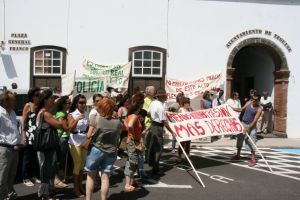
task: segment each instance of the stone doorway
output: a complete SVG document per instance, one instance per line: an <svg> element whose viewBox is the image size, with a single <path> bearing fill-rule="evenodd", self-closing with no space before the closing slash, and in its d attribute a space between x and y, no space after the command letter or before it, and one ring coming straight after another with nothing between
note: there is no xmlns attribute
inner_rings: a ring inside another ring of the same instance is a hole
<svg viewBox="0 0 300 200"><path fill-rule="evenodd" d="M285 135L286 131L287 105L287 95L290 71L288 67L286 58L283 52L275 43L270 40L262 38L250 38L245 40L244 40L234 47L229 56L227 64L226 83L226 97L229 98L232 92L240 90L241 96L245 96L250 87L257 88L260 94L263 90L268 90L273 97L274 117L273 133ZM258 73L254 73L252 72L260 72Z"/></svg>

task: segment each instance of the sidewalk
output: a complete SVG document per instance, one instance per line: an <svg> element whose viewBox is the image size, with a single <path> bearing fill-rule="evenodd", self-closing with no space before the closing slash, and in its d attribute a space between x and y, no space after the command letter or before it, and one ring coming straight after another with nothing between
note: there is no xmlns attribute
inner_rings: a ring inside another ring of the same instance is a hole
<svg viewBox="0 0 300 200"><path fill-rule="evenodd" d="M258 148L262 147L277 148L300 148L300 138L296 138L291 139L287 138L262 138L258 140L256 144L257 144ZM197 141L196 139L194 142L193 140L191 145L202 146L209 146L214 147L212 146L221 147L235 147L236 145L236 140L232 140L228 138L222 138L218 140L208 143Z"/></svg>

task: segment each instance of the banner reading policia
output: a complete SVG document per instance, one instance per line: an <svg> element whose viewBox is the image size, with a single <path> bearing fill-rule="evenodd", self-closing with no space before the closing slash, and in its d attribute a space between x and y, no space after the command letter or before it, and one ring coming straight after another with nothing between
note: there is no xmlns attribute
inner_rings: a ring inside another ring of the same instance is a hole
<svg viewBox="0 0 300 200"><path fill-rule="evenodd" d="M97 93L101 93L105 91L107 87L120 88L128 88L130 70L131 68L131 62L124 65L101 65L93 62L89 60L85 59L80 70L80 77L78 73L75 78L74 91L75 95L79 93L85 95L88 101L88 105L92 103L92 98L93 94Z"/></svg>

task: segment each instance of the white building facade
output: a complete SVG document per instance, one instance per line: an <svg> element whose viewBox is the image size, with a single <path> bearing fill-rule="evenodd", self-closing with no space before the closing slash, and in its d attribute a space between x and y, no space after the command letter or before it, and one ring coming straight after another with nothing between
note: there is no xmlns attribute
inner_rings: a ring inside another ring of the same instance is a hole
<svg viewBox="0 0 300 200"><path fill-rule="evenodd" d="M300 47L300 29L297 21L300 17L300 1L270 0L272 1L228 0L114 0L110 1L98 0L89 0L85 1L75 0L1 0L0 5L0 39L1 43L0 80L0 86L7 86L9 90L12 83L17 83L20 88L25 90L35 86L48 86L60 88L60 75L79 69L84 59L89 59L105 65L123 64L132 61L131 88L138 85L142 88L149 84L164 87L165 76L183 80L191 80L218 71L222 71L222 86L225 90L228 98L233 91L239 91L242 98L247 96L248 90L254 88L260 93L265 90L269 91L274 107L274 131L281 133L287 133L288 138L300 138L297 123L297 117L300 110L297 104L297 93L300 89L300 83L296 81L300 71L298 67Z"/></svg>

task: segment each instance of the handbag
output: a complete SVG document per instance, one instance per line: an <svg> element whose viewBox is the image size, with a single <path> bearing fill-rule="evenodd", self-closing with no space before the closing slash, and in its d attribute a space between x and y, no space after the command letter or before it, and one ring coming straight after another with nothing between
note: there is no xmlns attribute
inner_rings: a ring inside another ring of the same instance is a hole
<svg viewBox="0 0 300 200"><path fill-rule="evenodd" d="M133 141L134 146L135 144L135 149L139 151L144 151L145 150L145 146L143 137L141 137L139 141L137 141L133 139L132 138Z"/></svg>
<svg viewBox="0 0 300 200"><path fill-rule="evenodd" d="M59 138L57 134L56 133L56 129L53 129L51 126L45 129L41 127L44 121L44 112L41 112L40 115L39 125L36 132L34 133L33 148L38 151L46 151L56 149L59 144Z"/></svg>

